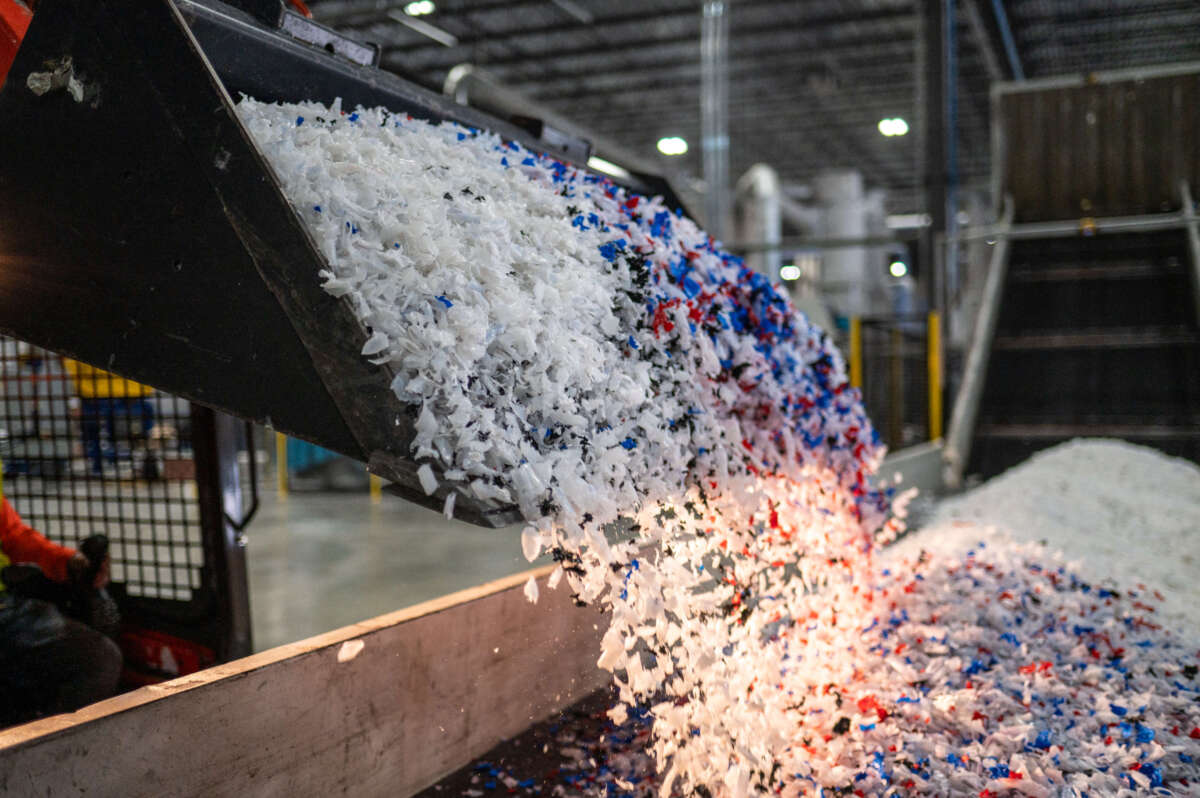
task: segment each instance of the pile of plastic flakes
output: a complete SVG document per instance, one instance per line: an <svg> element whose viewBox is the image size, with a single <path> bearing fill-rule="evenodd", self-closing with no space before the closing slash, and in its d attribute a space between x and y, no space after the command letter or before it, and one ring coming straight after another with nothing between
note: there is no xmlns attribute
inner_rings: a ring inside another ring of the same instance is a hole
<svg viewBox="0 0 1200 798"><path fill-rule="evenodd" d="M1200 466L1152 449L1117 440L1079 439L1043 451L967 494L941 503L921 534L900 542L896 549L910 553L916 546L949 554L961 553L975 541L1009 539L1021 542L1041 542L1066 554L1082 577L1094 580L1112 577L1133 588L1141 583L1161 592L1159 612L1171 628L1200 631L1200 580L1195 579L1200 562Z"/></svg>
<svg viewBox="0 0 1200 798"><path fill-rule="evenodd" d="M558 785L565 794L747 795L900 790L992 794L1012 788L1032 795L1186 783L1200 735L1189 666L1195 656L1141 616L1139 606L1088 587L1015 549L989 547L965 561L927 561L881 571L872 561L875 543L900 529L887 515L890 496L867 483L883 452L829 338L799 315L776 288L664 205L483 132L362 109L350 114L318 105L269 106L243 99L240 113L329 262L324 288L349 302L370 333L362 354L394 372L393 391L417 419L414 447L427 493L445 481L480 498L514 502L531 522L521 541L529 559L548 549L561 564L549 584L564 581L578 598L612 610L598 664L612 671L620 702L608 713L618 727L641 715L650 732L632 746L654 762L653 777ZM632 519L632 538L614 543L604 532L619 518Z"/></svg>

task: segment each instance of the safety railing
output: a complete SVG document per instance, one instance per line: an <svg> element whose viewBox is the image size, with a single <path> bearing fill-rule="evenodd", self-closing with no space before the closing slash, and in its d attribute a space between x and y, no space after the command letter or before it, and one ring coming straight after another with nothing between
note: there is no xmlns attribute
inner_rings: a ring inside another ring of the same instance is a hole
<svg viewBox="0 0 1200 798"><path fill-rule="evenodd" d="M851 384L862 390L865 405L883 441L893 450L942 437L942 399L943 370L940 314L935 313L850 318L848 357Z"/></svg>

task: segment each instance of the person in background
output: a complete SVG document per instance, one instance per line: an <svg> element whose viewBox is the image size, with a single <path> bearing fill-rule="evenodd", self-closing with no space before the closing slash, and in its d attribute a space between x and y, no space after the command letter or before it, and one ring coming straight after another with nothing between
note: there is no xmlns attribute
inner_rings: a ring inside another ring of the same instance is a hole
<svg viewBox="0 0 1200 798"><path fill-rule="evenodd" d="M91 473L98 475L103 472L103 462L115 463L118 457L115 419L117 415L125 415L132 425L136 418L140 423L140 436L144 440L154 425L154 409L148 399L154 392L153 388L118 376L73 359L63 358L63 366L73 380L81 402L81 429L85 454L90 463ZM104 447L101 438L101 424L102 420L109 445Z"/></svg>
<svg viewBox="0 0 1200 798"><path fill-rule="evenodd" d="M73 710L115 694L123 663L119 647L102 633L65 615L51 602L20 594L0 580L0 726L30 720L42 715ZM24 522L7 500L0 497L0 579L15 570L5 566L27 563L38 566L45 577L55 583L72 584L98 591L109 582L109 564L107 554L100 563L92 563L82 552L53 543Z"/></svg>

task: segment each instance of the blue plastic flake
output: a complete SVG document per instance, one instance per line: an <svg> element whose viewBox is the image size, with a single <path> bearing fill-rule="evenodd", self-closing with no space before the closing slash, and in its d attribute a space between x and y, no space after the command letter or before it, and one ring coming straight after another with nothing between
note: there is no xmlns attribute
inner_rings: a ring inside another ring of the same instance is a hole
<svg viewBox="0 0 1200 798"><path fill-rule="evenodd" d="M358 113L356 112L350 114L348 118L351 123L358 121L359 117Z"/></svg>
<svg viewBox="0 0 1200 798"><path fill-rule="evenodd" d="M610 262L615 262L618 251L623 251L626 247L626 241L623 239L618 239L601 245L598 248L602 256Z"/></svg>
<svg viewBox="0 0 1200 798"><path fill-rule="evenodd" d="M873 730L877 727L875 723L870 723L868 724L860 724L860 730L864 732Z"/></svg>
<svg viewBox="0 0 1200 798"><path fill-rule="evenodd" d="M505 167L509 167L509 161L508 163L507 157L502 157L501 161L501 165Z"/></svg>
<svg viewBox="0 0 1200 798"><path fill-rule="evenodd" d="M522 165L527 166L535 166L536 164L535 160L531 157L527 157L522 161Z"/></svg>
<svg viewBox="0 0 1200 798"><path fill-rule="evenodd" d="M1049 730L1044 729L1039 731L1033 744L1035 748L1042 750L1046 750L1052 745L1051 738L1051 734Z"/></svg>
<svg viewBox="0 0 1200 798"><path fill-rule="evenodd" d="M302 125L305 121L303 116L298 116L296 119L296 123L295 123L297 127Z"/></svg>
<svg viewBox="0 0 1200 798"><path fill-rule="evenodd" d="M632 437L628 437L619 443L620 445L627 450L631 450L637 447L637 443Z"/></svg>
<svg viewBox="0 0 1200 798"><path fill-rule="evenodd" d="M439 295L435 298L441 303L448 309L453 307L453 303L449 300L443 295Z"/></svg>
<svg viewBox="0 0 1200 798"><path fill-rule="evenodd" d="M322 213L322 209L320 205L313 205L313 210L318 213Z"/></svg>
<svg viewBox="0 0 1200 798"><path fill-rule="evenodd" d="M630 335L627 342L629 347L636 350L639 346L635 338L631 335Z"/></svg>
<svg viewBox="0 0 1200 798"><path fill-rule="evenodd" d="M1113 713L1119 716L1125 716L1127 713L1127 708L1121 705L1111 704L1110 707Z"/></svg>
<svg viewBox="0 0 1200 798"><path fill-rule="evenodd" d="M458 141L463 141L467 138L466 134L459 132L456 136Z"/></svg>
<svg viewBox="0 0 1200 798"><path fill-rule="evenodd" d="M1136 726L1135 738L1138 743L1146 743L1154 740L1156 736L1156 732L1154 730L1139 723Z"/></svg>

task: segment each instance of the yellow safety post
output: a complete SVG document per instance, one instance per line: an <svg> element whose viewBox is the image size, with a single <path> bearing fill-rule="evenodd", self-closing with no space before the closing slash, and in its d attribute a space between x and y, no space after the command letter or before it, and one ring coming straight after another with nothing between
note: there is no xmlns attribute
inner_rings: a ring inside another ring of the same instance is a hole
<svg viewBox="0 0 1200 798"><path fill-rule="evenodd" d="M931 441L942 437L943 414L942 409L942 361L940 335L940 314L935 311L930 311L927 318L927 350L929 428Z"/></svg>
<svg viewBox="0 0 1200 798"><path fill-rule="evenodd" d="M287 497L288 493L287 439L283 433L276 432L276 455L277 477L277 490L279 498L283 499Z"/></svg>
<svg viewBox="0 0 1200 798"><path fill-rule="evenodd" d="M380 477L374 474L369 474L369 490L371 502L376 505L382 501L382 481Z"/></svg>
<svg viewBox="0 0 1200 798"><path fill-rule="evenodd" d="M852 387L862 388L862 341L861 318L853 315L850 320L850 383Z"/></svg>

